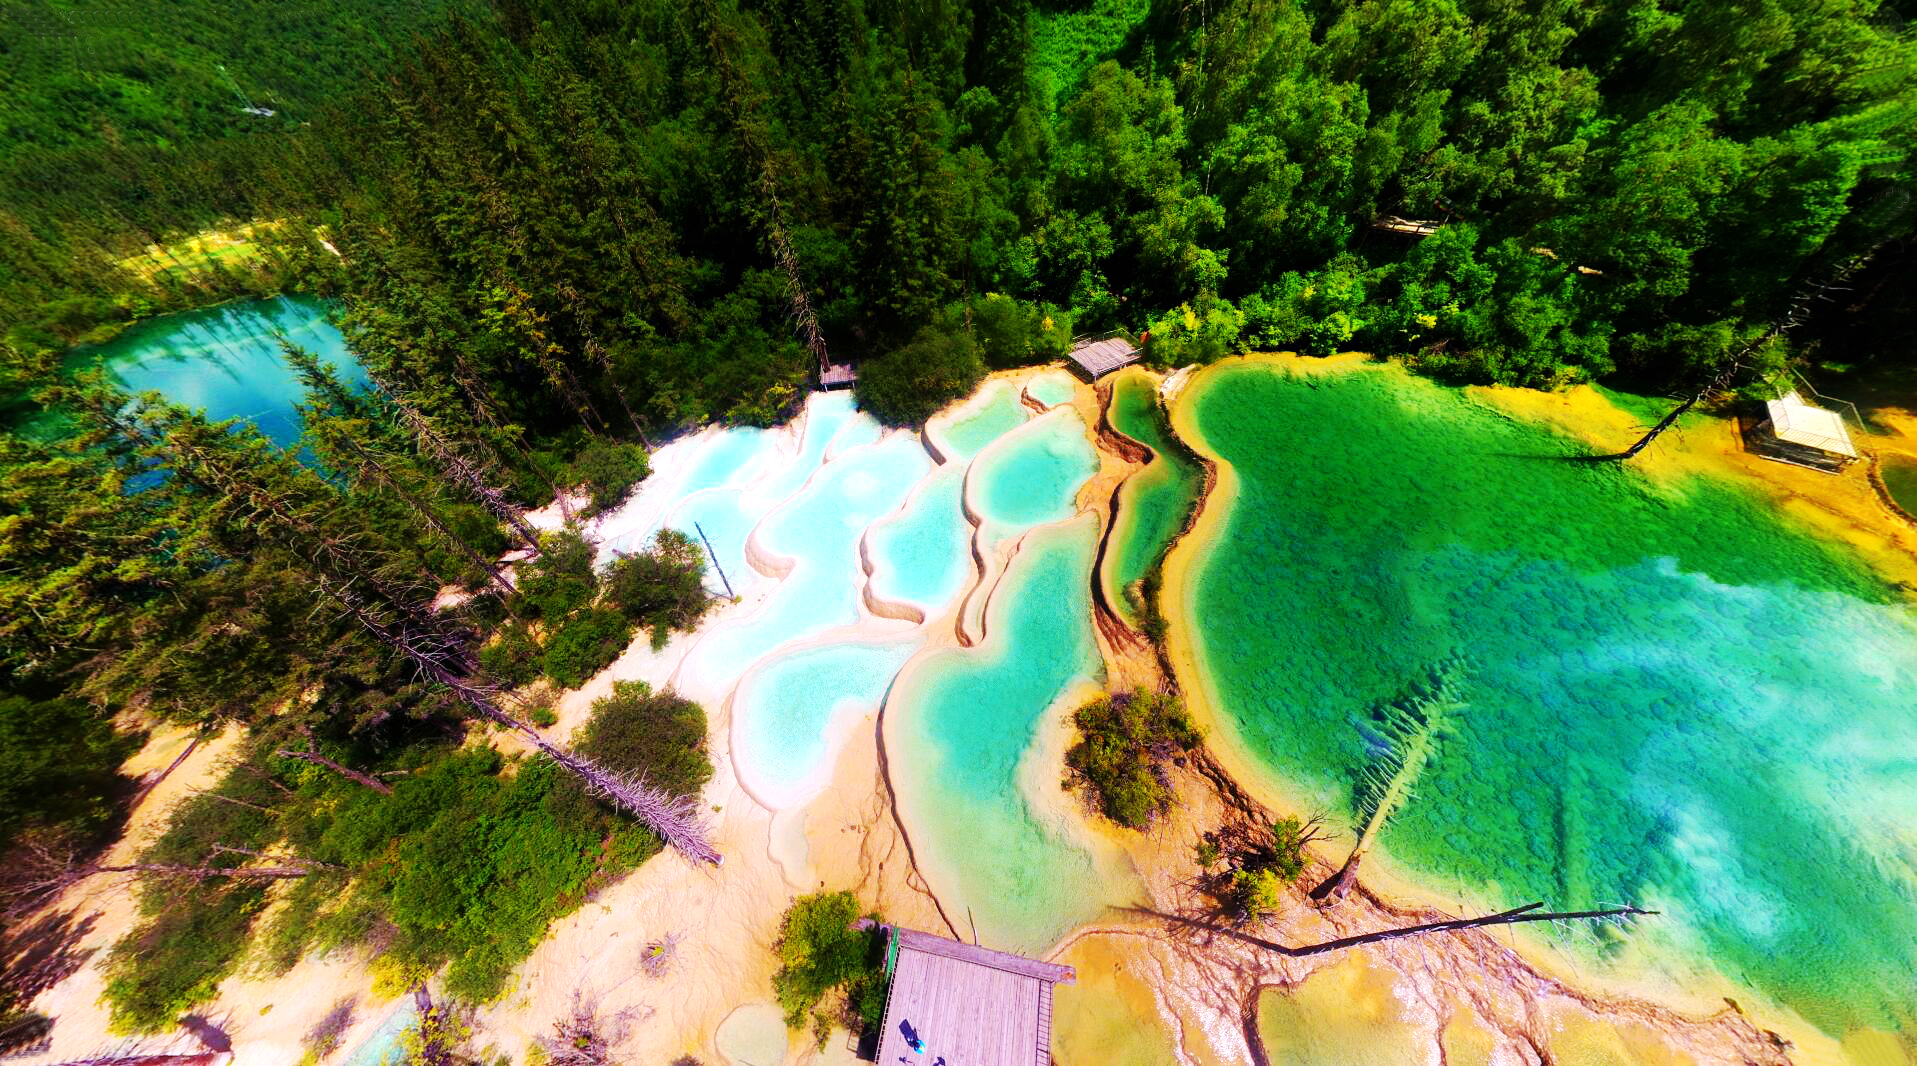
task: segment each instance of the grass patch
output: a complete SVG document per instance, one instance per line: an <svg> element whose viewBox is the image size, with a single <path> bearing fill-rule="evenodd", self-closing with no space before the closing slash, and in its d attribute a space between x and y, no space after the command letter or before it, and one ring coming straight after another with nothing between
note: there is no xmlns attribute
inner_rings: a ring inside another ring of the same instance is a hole
<svg viewBox="0 0 1917 1066"><path fill-rule="evenodd" d="M231 227L210 229L165 245L149 245L143 253L120 260L118 266L150 282L164 273L184 279L217 267L229 268L260 259L263 255L256 238L260 235L277 231L285 225L283 220L253 222Z"/></svg>

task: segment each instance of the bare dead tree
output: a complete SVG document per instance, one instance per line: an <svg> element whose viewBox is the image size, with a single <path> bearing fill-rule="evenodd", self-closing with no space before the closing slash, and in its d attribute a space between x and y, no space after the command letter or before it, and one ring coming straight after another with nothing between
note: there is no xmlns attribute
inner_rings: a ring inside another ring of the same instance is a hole
<svg viewBox="0 0 1917 1066"><path fill-rule="evenodd" d="M1852 277L1871 260L1881 243L1849 260L1831 276L1799 293L1783 314L1770 322L1761 334L1740 346L1727 365L1701 387L1668 413L1636 442L1623 452L1593 457L1597 461L1627 461L1635 457L1667 430L1685 413L1704 400L1723 391L1745 371L1747 360L1773 341L1806 321L1814 310L1813 301L1836 303L1828 294L1833 291L1847 291L1840 284Z"/></svg>
<svg viewBox="0 0 1917 1066"><path fill-rule="evenodd" d="M202 797L216 801L248 808L270 814L278 813L273 808L232 797L210 790L194 790L190 793L197 797Z"/></svg>
<svg viewBox="0 0 1917 1066"><path fill-rule="evenodd" d="M448 443L412 405L389 385L374 379L382 395L391 403L422 451L432 456L437 463L474 498L515 531L529 549L538 552L538 535L524 517L523 511L507 499L501 491L487 482L476 467Z"/></svg>
<svg viewBox="0 0 1917 1066"><path fill-rule="evenodd" d="M1355 935L1302 946L1280 944L1237 929L1196 918L1139 908L1142 912L1178 925L1224 935L1288 957L1301 958L1408 937L1524 923L1577 921L1581 920L1612 921L1656 915L1660 912L1625 906L1580 911L1540 912L1543 902L1534 902L1489 915L1422 923Z"/></svg>
<svg viewBox="0 0 1917 1066"><path fill-rule="evenodd" d="M497 687L469 674L469 662L448 655L433 632L417 633L375 614L351 588L324 576L320 583L322 590L342 606L374 638L407 658L427 677L444 686L467 707L485 719L514 730L548 758L579 778L589 790L630 813L682 853L695 860L720 865L724 859L710 842L696 800L649 786L641 776L617 773L551 743L537 729L511 715L499 706Z"/></svg>
<svg viewBox="0 0 1917 1066"><path fill-rule="evenodd" d="M670 969L675 958L680 935L675 932L648 943L642 951L640 962L642 968L650 978L657 979L662 978Z"/></svg>
<svg viewBox="0 0 1917 1066"><path fill-rule="evenodd" d="M535 1041L546 1053L553 1066L610 1066L616 1048L630 1036L633 1024L651 1013L637 1008L627 1008L604 1017L600 1016L597 997L581 989L575 989L569 1011L554 1022L554 1035L535 1037Z"/></svg>
<svg viewBox="0 0 1917 1066"><path fill-rule="evenodd" d="M486 575L492 588L502 595L509 595L514 590L497 565L446 524L436 511L404 484L400 478L349 435L342 435L342 439L360 461L362 468L397 495L445 541L458 549L482 573Z"/></svg>
<svg viewBox="0 0 1917 1066"><path fill-rule="evenodd" d="M99 875L120 875L178 877L196 881L223 879L266 881L302 878L318 870L337 870L343 867L308 859L270 856L255 851L214 844L213 854L232 853L265 859L277 865L227 867L146 862L115 864L84 861L78 846L69 838L34 839L17 848L0 889L0 915L15 919L42 909L70 888Z"/></svg>
<svg viewBox="0 0 1917 1066"><path fill-rule="evenodd" d="M393 790L391 786L372 776L345 766L319 753L309 727L301 727L301 731L308 744L304 751L282 748L275 751L276 756L297 760L324 767L352 781L382 794L390 795Z"/></svg>

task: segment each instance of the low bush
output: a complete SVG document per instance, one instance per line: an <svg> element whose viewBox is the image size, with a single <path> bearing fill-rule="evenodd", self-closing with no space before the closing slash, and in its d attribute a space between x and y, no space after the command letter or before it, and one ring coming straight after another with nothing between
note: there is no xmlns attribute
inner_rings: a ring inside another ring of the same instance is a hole
<svg viewBox="0 0 1917 1066"><path fill-rule="evenodd" d="M593 517L616 508L624 503L636 486L650 474L649 458L645 449L637 444L595 440L576 456L571 467L572 483L588 492L589 502L586 517Z"/></svg>
<svg viewBox="0 0 1917 1066"><path fill-rule="evenodd" d="M837 1024L853 1029L879 1024L883 1012L885 988L883 937L877 929L863 930L852 928L860 916L857 900L849 891L810 894L796 899L783 918L775 948L781 965L773 977L774 992L789 1027L800 1028L810 1016L822 1047L832 1025ZM834 992L843 994L845 1009L836 1017L819 1009L822 1000Z"/></svg>
<svg viewBox="0 0 1917 1066"><path fill-rule="evenodd" d="M594 608L577 612L565 620L546 642L542 662L546 675L564 688L576 688L618 658L628 644L632 627L623 614L608 609Z"/></svg>
<svg viewBox="0 0 1917 1066"><path fill-rule="evenodd" d="M1308 863L1307 847L1318 835L1317 824L1286 816L1267 827L1246 826L1234 837L1232 867L1228 874L1221 873L1213 882L1212 893L1233 909L1241 920L1256 921L1277 910L1282 904L1285 891L1302 876Z"/></svg>
<svg viewBox="0 0 1917 1066"><path fill-rule="evenodd" d="M669 691L655 692L640 680L615 682L612 694L594 702L590 718L574 737L573 748L618 772L642 774L648 783L678 795L697 795L714 771L704 750L707 728L706 716L700 706Z"/></svg>
<svg viewBox="0 0 1917 1066"><path fill-rule="evenodd" d="M650 630L653 648L663 647L673 630L689 630L696 626L711 601L704 587L705 550L699 543L676 529L661 529L646 552L620 556L603 578L606 601L633 622Z"/></svg>
<svg viewBox="0 0 1917 1066"><path fill-rule="evenodd" d="M577 780L547 759L509 760L490 747L458 750L415 744L404 750L391 794L382 794L318 766L252 756L215 789L236 804L200 796L183 805L145 860L215 867L252 862L252 857L214 851L219 842L330 865L288 884L270 929L253 927L266 895L259 885L247 881L153 879L141 889L146 921L115 946L109 959L107 998L120 1030L166 1030L180 1013L211 997L254 940L268 969L284 971L310 950L364 945L378 953L375 969L387 990L397 993L422 976L443 971L447 994L471 1002L496 997L553 920L577 907L591 887L648 859L663 847L654 834L591 796Z"/></svg>
<svg viewBox="0 0 1917 1066"><path fill-rule="evenodd" d="M1163 762L1197 746L1201 737L1177 697L1137 688L1132 693L1103 696L1078 710L1073 718L1081 738L1065 755L1072 776L1069 782L1089 787L1101 812L1121 825L1141 830L1172 803L1173 795Z"/></svg>
<svg viewBox="0 0 1917 1066"><path fill-rule="evenodd" d="M115 944L108 957L103 998L111 1007L113 1028L122 1033L168 1031L187 1010L214 997L220 982L232 971L246 949L252 922L266 895L258 883L233 883L225 885L200 885L187 892L169 893L174 903Z"/></svg>
<svg viewBox="0 0 1917 1066"><path fill-rule="evenodd" d="M1283 903L1283 891L1286 884L1274 871L1267 869L1240 869L1233 872L1231 884L1231 895L1241 914L1248 920L1259 920L1278 910Z"/></svg>
<svg viewBox="0 0 1917 1066"><path fill-rule="evenodd" d="M501 627L495 638L480 648L477 657L480 666L491 680L508 687L516 687L531 683L540 676L542 653L528 626L522 622L514 622Z"/></svg>

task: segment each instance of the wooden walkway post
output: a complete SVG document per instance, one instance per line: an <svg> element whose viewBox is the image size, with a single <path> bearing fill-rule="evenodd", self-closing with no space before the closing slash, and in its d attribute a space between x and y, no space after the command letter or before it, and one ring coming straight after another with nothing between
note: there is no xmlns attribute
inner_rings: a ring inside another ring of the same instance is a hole
<svg viewBox="0 0 1917 1066"><path fill-rule="evenodd" d="M720 576L729 597L737 599L736 593L734 593L710 543L699 524L695 522L695 528L708 551L709 555L712 559L715 570Z"/></svg>

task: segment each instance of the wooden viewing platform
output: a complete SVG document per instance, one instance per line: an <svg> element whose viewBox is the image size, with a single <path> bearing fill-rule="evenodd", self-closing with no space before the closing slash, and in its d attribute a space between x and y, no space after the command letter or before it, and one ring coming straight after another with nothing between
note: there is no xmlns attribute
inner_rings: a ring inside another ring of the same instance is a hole
<svg viewBox="0 0 1917 1066"><path fill-rule="evenodd" d="M888 991L877 1056L880 1066L977 1066L1050 1066L1053 985L1076 981L1072 967L1047 963L888 925Z"/></svg>
<svg viewBox="0 0 1917 1066"><path fill-rule="evenodd" d="M1412 220L1394 216L1385 216L1370 223L1373 228L1390 232L1419 237L1428 236L1436 232L1442 225L1442 221L1430 220Z"/></svg>
<svg viewBox="0 0 1917 1066"><path fill-rule="evenodd" d="M1101 335L1077 338L1069 358L1092 381L1104 374L1138 361L1142 356L1142 347L1125 331L1115 331Z"/></svg>
<svg viewBox="0 0 1917 1066"><path fill-rule="evenodd" d="M820 387L825 390L851 387L856 383L857 374L854 368L848 364L825 365L820 374Z"/></svg>

